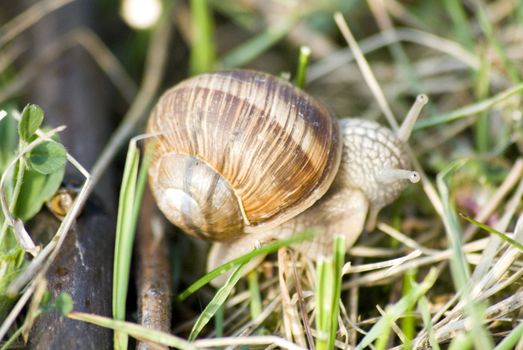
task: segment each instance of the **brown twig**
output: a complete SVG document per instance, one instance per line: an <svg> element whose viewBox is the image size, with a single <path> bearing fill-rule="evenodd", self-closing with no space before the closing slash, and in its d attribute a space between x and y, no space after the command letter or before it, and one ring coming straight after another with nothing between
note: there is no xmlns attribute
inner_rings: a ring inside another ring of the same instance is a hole
<svg viewBox="0 0 523 350"><path fill-rule="evenodd" d="M314 350L314 340L311 331L310 323L307 312L306 304L304 298L303 291L301 283L301 279L298 273L297 266L294 254L291 252L290 257L291 255L292 268L294 273L294 277L296 282L296 286L295 286L298 299L299 310L301 315L306 337L309 347L309 349Z"/></svg>
<svg viewBox="0 0 523 350"><path fill-rule="evenodd" d="M140 324L148 328L169 332L171 320L171 277L169 261L169 253L167 239L160 220L150 191L146 189L144 196L140 214L140 221L137 236L136 246L138 251L138 279L137 283L138 293L138 306L139 320ZM136 348L140 350L153 349L151 344L144 342L140 342ZM162 349L167 349L167 347L158 347Z"/></svg>
<svg viewBox="0 0 523 350"><path fill-rule="evenodd" d="M66 5L75 0L48 0L39 2L38 2L17 16L0 28L0 32L4 34L0 36L0 48L13 39L22 32L50 13Z"/></svg>

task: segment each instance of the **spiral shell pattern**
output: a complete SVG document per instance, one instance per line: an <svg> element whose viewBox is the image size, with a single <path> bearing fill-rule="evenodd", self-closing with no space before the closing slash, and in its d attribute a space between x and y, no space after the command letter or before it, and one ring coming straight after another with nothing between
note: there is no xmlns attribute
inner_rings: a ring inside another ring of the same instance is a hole
<svg viewBox="0 0 523 350"><path fill-rule="evenodd" d="M254 232L279 225L307 209L327 191L337 172L341 156L340 131L336 120L327 108L288 82L267 74L248 70L233 70L197 76L184 81L165 93L153 110L148 123L148 132L156 134L153 158L149 173L149 181L160 208L173 223L189 233L208 239L226 240L248 232ZM211 176L211 181L202 177Z"/></svg>

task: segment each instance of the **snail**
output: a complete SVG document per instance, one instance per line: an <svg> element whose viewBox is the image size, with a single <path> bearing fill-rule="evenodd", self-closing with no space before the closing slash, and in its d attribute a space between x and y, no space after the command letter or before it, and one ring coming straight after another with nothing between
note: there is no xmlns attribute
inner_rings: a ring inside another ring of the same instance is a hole
<svg viewBox="0 0 523 350"><path fill-rule="evenodd" d="M61 187L46 203L46 205L49 210L55 217L61 221L63 220L71 208L76 197L79 191L69 187Z"/></svg>
<svg viewBox="0 0 523 350"><path fill-rule="evenodd" d="M187 79L164 93L150 115L147 130L156 137L149 175L149 183L159 208L170 221L188 234L216 242L211 249L208 265L210 269L252 250L256 244L287 236L313 226L322 228L323 232L314 241L301 244L301 251L312 258L329 253L335 234L345 234L347 247L352 246L362 231L366 220L371 227L380 209L391 202L403 191L409 181L416 182L420 179L416 172L407 170L410 166L406 145L414 123L427 97L420 95L401 127L395 132L372 121L360 119L336 119L329 109L315 99L286 81L265 73L248 70L233 70L201 75Z"/></svg>

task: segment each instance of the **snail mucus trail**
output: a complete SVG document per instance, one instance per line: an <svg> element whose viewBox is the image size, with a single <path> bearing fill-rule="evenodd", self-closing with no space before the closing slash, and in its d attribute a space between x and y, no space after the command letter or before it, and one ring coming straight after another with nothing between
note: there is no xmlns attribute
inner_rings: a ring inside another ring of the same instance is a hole
<svg viewBox="0 0 523 350"><path fill-rule="evenodd" d="M352 246L362 231L366 220L372 226L380 209L397 198L409 182L418 182L418 173L409 170L410 163L406 145L414 124L427 98L420 95L399 129L395 132L369 120L348 118L337 120L327 107L288 82L268 74L249 70L233 70L201 75L185 80L166 92L152 111L148 124L148 133L157 134L149 176L149 182L158 206L169 220L188 234L215 241L209 255L208 268L212 269L227 261L251 251L257 244L285 237L310 227L319 227L323 232L313 241L300 244L299 250L313 259L330 252L334 235L341 234L346 237L347 248Z"/></svg>

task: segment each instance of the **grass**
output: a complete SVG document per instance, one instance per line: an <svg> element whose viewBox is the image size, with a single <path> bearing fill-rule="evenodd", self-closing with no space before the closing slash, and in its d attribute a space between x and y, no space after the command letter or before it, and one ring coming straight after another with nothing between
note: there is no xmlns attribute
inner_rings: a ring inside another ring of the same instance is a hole
<svg viewBox="0 0 523 350"><path fill-rule="evenodd" d="M232 1L216 3L200 0L190 1L189 22L194 36L185 39L190 50L189 75L224 68L256 68L274 73L295 72L290 78L297 86L322 100L340 115L360 115L396 128L416 93L428 94L432 104L416 124L410 146L419 171L424 173L422 186L411 185L400 199L380 214L377 228L366 234L345 254L344 243L337 241L332 258L314 262L292 252L291 246L316 235L311 230L286 240L269 243L202 276L201 269L181 267L176 284L186 288L176 297L174 335L148 329L124 320L133 317L129 306L129 273L135 224L145 172L139 173L137 148L131 145L121 191L112 318L76 312L67 313L67 317L113 329L118 336L117 348L126 349L126 335L182 349L227 346L274 346L291 349L315 348L320 350L345 347L385 349L416 348L429 345L434 349L511 349L522 345L521 293L523 233L522 196L523 192L521 98L523 92L520 39L523 33L519 24L523 10L521 3L472 1L466 5L456 1L428 2L351 2L350 6L337 1L321 4L301 2L298 8L286 3L254 1L252 6ZM176 240L179 261L190 260L200 252L180 238ZM256 256L269 255L263 267L242 279L242 267ZM7 43L17 38L16 26L0 24L0 41ZM352 10L335 16L351 46L348 51L331 15L343 5ZM207 283L226 271L230 274L226 283L215 292ZM23 312L16 319L23 327L11 329L12 338L2 346L14 344L25 325ZM132 111L134 121L150 103L141 99L142 107ZM271 254L284 251L277 263ZM184 22L175 23L182 34Z"/></svg>
<svg viewBox="0 0 523 350"><path fill-rule="evenodd" d="M190 70L193 75L199 74L214 70L216 52L215 54L214 40L213 17L207 1L205 0L191 0L191 19L193 37L190 61Z"/></svg>
<svg viewBox="0 0 523 350"><path fill-rule="evenodd" d="M233 49L225 55L221 60L220 67L224 69L231 69L243 66L258 57L264 52L281 40L291 29L295 23L294 19L290 18L268 29L264 32L259 34L248 41Z"/></svg>
<svg viewBox="0 0 523 350"><path fill-rule="evenodd" d="M321 257L317 263L316 274L317 281L316 290L316 308L317 306L316 325L317 336L316 341L316 349L320 350L333 349L338 328L339 308L339 303L341 295L342 269L344 264L346 248L344 236L337 236L334 242L333 252L331 256L324 259Z"/></svg>
<svg viewBox="0 0 523 350"><path fill-rule="evenodd" d="M463 218L471 223L484 230L488 232L496 235L508 243L517 248L523 252L523 244L512 238L506 234L498 231L493 228L490 227L477 221L472 218L465 215L462 215ZM515 231L518 231L517 227Z"/></svg>
<svg viewBox="0 0 523 350"><path fill-rule="evenodd" d="M514 95L523 91L523 84L520 84L503 91L482 101L477 102L473 104L461 107L453 111L444 113L436 116L418 121L415 126L416 131L426 128L448 123L454 121L467 117L472 116L485 111L500 103Z"/></svg>
<svg viewBox="0 0 523 350"><path fill-rule="evenodd" d="M208 283L220 275L229 270L251 261L255 257L262 255L262 256L274 252L283 247L289 246L295 243L298 243L302 241L311 239L319 233L315 230L311 229L287 239L275 241L256 249L249 253L232 260L224 264L209 272L194 283L177 296L179 301L184 301L189 296Z"/></svg>
<svg viewBox="0 0 523 350"><path fill-rule="evenodd" d="M134 138L129 145L120 194L118 216L117 220L113 280L113 317L117 320L125 320L126 312L126 305L133 247L135 232L144 189L147 178L147 171L151 157L150 146L147 149L140 165L140 153L137 147L137 138ZM114 337L114 349L126 350L128 346L128 342L126 334L115 332Z"/></svg>
<svg viewBox="0 0 523 350"><path fill-rule="evenodd" d="M250 294L250 306L251 318L254 319L260 315L262 311L262 302L260 293L259 284L258 274L256 270L252 270L247 274Z"/></svg>
<svg viewBox="0 0 523 350"><path fill-rule="evenodd" d="M402 318L401 326L401 330L405 336L405 340L404 346L405 350L412 349L412 339L414 338L417 319L413 316L406 316ZM413 289L415 283L415 279L416 275L415 271L411 270L406 272L403 277L403 284L402 295L405 296ZM406 310L405 314L411 314L415 308L412 307Z"/></svg>
<svg viewBox="0 0 523 350"><path fill-rule="evenodd" d="M300 51L297 69L295 78L295 82L294 84L298 87L303 89L305 84L306 78L306 74L309 58L311 52L309 47L303 46L300 49Z"/></svg>
<svg viewBox="0 0 523 350"><path fill-rule="evenodd" d="M451 176L453 172L458 171L464 162L461 160L451 164L438 175L437 181L443 206L443 219L448 238L449 245L453 253L450 263L451 272L456 291L458 292L461 300L465 305L465 310L472 321L471 333L470 334L476 347L479 348L489 349L493 348L493 340L483 325L486 321L484 311L484 306L473 301L471 293L470 276L469 266L462 248L462 242L463 232L459 223L457 214L452 206L449 196L448 180Z"/></svg>
<svg viewBox="0 0 523 350"><path fill-rule="evenodd" d="M222 306L226 299L230 294L237 283L242 276L242 273L246 263L245 263L238 266L231 274L227 280L222 287L220 287L209 304L202 312L195 323L188 338L190 341L194 341L204 327Z"/></svg>

